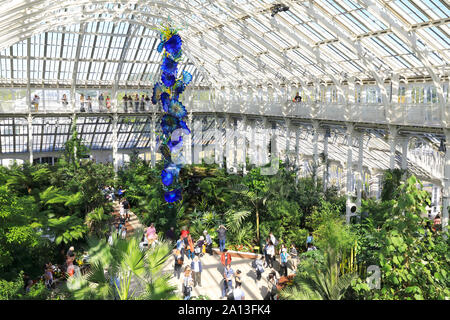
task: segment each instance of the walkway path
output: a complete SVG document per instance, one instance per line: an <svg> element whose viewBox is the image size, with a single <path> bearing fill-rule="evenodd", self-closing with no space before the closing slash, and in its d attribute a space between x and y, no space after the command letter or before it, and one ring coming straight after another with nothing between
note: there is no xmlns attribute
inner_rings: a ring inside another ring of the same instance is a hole
<svg viewBox="0 0 450 320"><path fill-rule="evenodd" d="M201 282L202 286L193 287L192 297L203 295L208 297L212 300L220 300L222 292L223 267L220 261L220 257L216 253L212 256L205 254L201 259L203 269ZM251 266L253 259L246 259L233 257L231 265L235 273L238 268L241 272L242 289L244 292L246 300L262 300L267 293L267 279L270 269L266 267L260 281L256 281L256 272ZM130 221L126 223L127 231L127 235L133 234L134 230L147 228L140 223L138 218L130 209ZM162 271L173 275L175 260L171 254ZM180 278L172 277L171 282L177 289L177 293L182 296L181 290L183 278L183 271ZM114 216L119 215L119 207L118 202L114 202ZM186 265L190 265L191 261L186 256L184 262L182 271ZM233 287L235 286L235 282L233 278Z"/></svg>

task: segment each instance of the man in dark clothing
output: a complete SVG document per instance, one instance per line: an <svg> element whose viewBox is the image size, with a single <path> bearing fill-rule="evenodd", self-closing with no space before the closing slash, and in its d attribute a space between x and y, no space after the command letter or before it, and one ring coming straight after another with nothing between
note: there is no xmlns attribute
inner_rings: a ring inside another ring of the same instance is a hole
<svg viewBox="0 0 450 320"><path fill-rule="evenodd" d="M170 227L169 231L168 229L167 231L165 237L166 235L166 239L173 241L175 241L175 238L174 227Z"/></svg>
<svg viewBox="0 0 450 320"><path fill-rule="evenodd" d="M223 252L225 248L226 234L226 230L227 230L224 225L220 225L218 231L218 237L219 241L220 251Z"/></svg>
<svg viewBox="0 0 450 320"><path fill-rule="evenodd" d="M125 216L128 221L129 221L129 213L130 205L126 198L125 197L122 203L122 204L124 211Z"/></svg>

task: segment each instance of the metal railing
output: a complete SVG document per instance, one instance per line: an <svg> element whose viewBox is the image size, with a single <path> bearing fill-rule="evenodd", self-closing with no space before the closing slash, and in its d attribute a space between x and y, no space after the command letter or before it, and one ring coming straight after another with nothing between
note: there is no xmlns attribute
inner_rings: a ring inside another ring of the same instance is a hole
<svg viewBox="0 0 450 320"><path fill-rule="evenodd" d="M429 127L442 127L442 111L439 104L393 104L390 108L380 104L354 104L348 105L335 103L279 101L268 101L254 98L250 100L236 101L228 101L219 98L211 101L199 100L184 101L188 112L220 112L264 116L296 117L308 119L331 120L402 125L409 125ZM42 114L83 112L82 104L78 100L73 107L71 103L65 105L60 101L48 100L39 102L38 108L31 104L29 105L23 100L7 100L0 101L0 114L29 113L27 112ZM159 112L160 107L149 102L137 104L133 101L126 104L122 101L111 101L111 108L107 108L105 102L101 107L96 99L89 108L87 102L84 103L84 112L90 113L102 113L119 112L138 113ZM445 115L447 123L450 123L450 110ZM389 114L392 114L389 122Z"/></svg>

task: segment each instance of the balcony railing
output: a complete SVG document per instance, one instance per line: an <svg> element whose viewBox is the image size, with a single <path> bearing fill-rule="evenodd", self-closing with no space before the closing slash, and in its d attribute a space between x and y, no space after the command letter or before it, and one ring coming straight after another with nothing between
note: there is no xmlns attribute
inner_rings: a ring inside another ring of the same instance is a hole
<svg viewBox="0 0 450 320"><path fill-rule="evenodd" d="M220 112L264 116L296 117L308 119L331 120L403 125L409 125L429 127L442 127L442 111L439 104L393 104L390 123L388 119L389 112L388 108L381 104L355 104L349 105L333 103L309 102L274 102L255 99L247 101L225 101L219 98L215 101L204 101L196 100L184 103L189 112ZM74 107L70 104L64 105L59 101L50 100L40 101L38 109L22 100L2 100L0 104L0 114L29 113L27 112L41 114L82 112L80 102L76 102ZM92 107L90 111L85 101L84 112L91 113L105 113L118 112L139 113L158 112L160 108L147 101L142 107L140 101L137 106L134 101L128 102L126 106L123 101L118 101L116 110L114 100L109 109L104 106L99 106L98 101L92 101ZM445 114L447 123L450 123L450 110Z"/></svg>

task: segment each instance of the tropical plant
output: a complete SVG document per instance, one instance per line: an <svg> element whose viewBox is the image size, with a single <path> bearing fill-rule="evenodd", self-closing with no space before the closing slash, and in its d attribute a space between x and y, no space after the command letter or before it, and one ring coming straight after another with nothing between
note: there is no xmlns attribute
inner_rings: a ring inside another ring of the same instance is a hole
<svg viewBox="0 0 450 320"><path fill-rule="evenodd" d="M306 274L299 274L299 276L295 278L294 285L283 289L280 293L281 299L292 300L341 300L344 296L346 291L350 286L356 275L353 271L353 273L340 274L339 269L337 252L329 248L325 253L325 262L321 265L317 265Z"/></svg>
<svg viewBox="0 0 450 320"><path fill-rule="evenodd" d="M105 239L88 238L91 269L86 275L77 276L69 278L67 285L75 299L119 299L123 300L138 299L158 300L163 299L176 299L175 288L169 282L172 275L162 274L162 269L172 251L169 243L161 242L154 247L147 250L140 250L139 245L141 230L132 237L127 239L121 239L113 236L113 244L109 245Z"/></svg>

